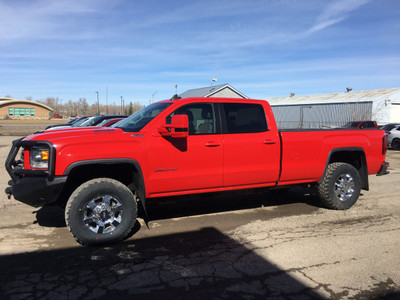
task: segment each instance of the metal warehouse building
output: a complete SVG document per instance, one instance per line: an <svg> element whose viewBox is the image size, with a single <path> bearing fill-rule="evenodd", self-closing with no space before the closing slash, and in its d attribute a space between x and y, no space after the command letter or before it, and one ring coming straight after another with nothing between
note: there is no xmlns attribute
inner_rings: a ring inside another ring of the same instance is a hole
<svg viewBox="0 0 400 300"><path fill-rule="evenodd" d="M395 122L400 122L400 88L393 88L391 89L385 89L361 91L351 91L351 89L343 93L324 94L318 95L296 96L293 94L288 97L267 98L272 107L277 123L279 128L320 128L339 127L350 121L373 120L382 125Z"/></svg>

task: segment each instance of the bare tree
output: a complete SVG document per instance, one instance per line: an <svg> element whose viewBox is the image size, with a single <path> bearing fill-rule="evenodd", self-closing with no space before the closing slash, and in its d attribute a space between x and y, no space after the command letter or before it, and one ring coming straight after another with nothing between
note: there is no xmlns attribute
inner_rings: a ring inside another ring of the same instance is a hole
<svg viewBox="0 0 400 300"><path fill-rule="evenodd" d="M82 115L86 115L88 114L89 106L86 100L86 98L79 98L79 104L80 114Z"/></svg>
<svg viewBox="0 0 400 300"><path fill-rule="evenodd" d="M45 99L37 100L35 101L44 104L52 108L55 114L61 114L62 111L65 115L74 116L92 116L97 114L98 108L96 103L89 105L86 98L80 98L76 101L70 100L63 102L57 97L48 97ZM99 109L100 115L105 114L116 115L121 113L120 109L122 108L114 102L112 104L104 105L99 104ZM122 113L129 115L139 110L144 107L138 102L133 102L131 101L129 105L125 107L125 111ZM26 99L32 101L32 97L26 97Z"/></svg>
<svg viewBox="0 0 400 300"><path fill-rule="evenodd" d="M134 102L133 106L132 113L134 113L139 110L143 108L144 106L140 104L140 103L136 101L137 102Z"/></svg>

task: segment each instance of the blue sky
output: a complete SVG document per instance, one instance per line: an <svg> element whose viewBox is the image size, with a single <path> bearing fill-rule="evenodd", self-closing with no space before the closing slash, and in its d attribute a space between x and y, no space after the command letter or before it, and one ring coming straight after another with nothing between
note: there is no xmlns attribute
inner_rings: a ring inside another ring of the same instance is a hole
<svg viewBox="0 0 400 300"><path fill-rule="evenodd" d="M163 0L131 1L81 0L0 0L1 21L0 32L0 95L23 99L30 96L35 100L56 97L66 101L85 97L89 103L95 103L98 90L101 103L105 103L107 94L108 103L120 103L120 96L124 97L126 103L133 100L147 105L154 94L154 100L169 99L175 92L175 83L179 93L195 88L209 86L213 77L218 79L217 84L228 83L249 97L265 99L269 97L286 96L293 92L299 95L342 92L348 87L359 90L400 87L400 1L396 0L231 0L173 1Z"/></svg>

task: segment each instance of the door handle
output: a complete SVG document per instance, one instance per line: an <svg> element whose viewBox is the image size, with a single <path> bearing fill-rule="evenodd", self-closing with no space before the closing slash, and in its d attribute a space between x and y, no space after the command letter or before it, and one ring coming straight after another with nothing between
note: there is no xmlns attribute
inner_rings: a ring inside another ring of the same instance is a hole
<svg viewBox="0 0 400 300"><path fill-rule="evenodd" d="M208 147L216 147L220 146L220 143L214 142L215 141L210 141L206 143L205 146Z"/></svg>
<svg viewBox="0 0 400 300"><path fill-rule="evenodd" d="M276 144L276 141L274 140L266 139L266 141L265 139L263 143L266 144Z"/></svg>

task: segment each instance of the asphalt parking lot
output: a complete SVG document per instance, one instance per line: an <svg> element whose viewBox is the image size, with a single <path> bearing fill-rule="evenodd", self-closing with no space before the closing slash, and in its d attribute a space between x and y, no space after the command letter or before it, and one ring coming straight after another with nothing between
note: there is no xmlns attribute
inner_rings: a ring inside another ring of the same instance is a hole
<svg viewBox="0 0 400 300"><path fill-rule="evenodd" d="M390 174L382 177L370 176L370 191L364 191L355 206L345 212L322 209L311 192L300 188L281 193L262 191L160 199L150 203L150 216L149 229L140 218L135 234L123 243L114 246L85 248L77 244L68 231L63 220L63 212L57 207L33 208L6 198L4 192L9 177L4 168L4 162L12 140L17 137L0 136L0 191L2 195L0 199L0 299L104 299L109 298L172 299L400 299L400 260L398 256L400 241L400 151L389 150L386 160L391 163Z"/></svg>

